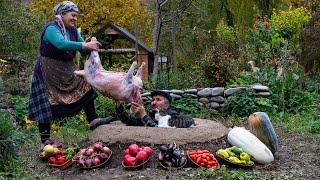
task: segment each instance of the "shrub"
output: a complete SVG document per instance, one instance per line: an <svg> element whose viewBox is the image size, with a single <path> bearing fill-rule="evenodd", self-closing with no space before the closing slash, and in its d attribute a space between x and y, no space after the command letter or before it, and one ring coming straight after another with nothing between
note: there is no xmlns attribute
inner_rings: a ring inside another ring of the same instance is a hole
<svg viewBox="0 0 320 180"><path fill-rule="evenodd" d="M219 86L225 87L227 80L231 78L233 73L229 71L228 68L230 61L233 61L238 58L238 54L239 54L235 45L235 44L228 43L224 42L220 41L222 42L217 42L216 46L214 48L207 50L207 51L202 59L198 61L199 65L201 68L203 72L203 77L205 77L208 82L210 87Z"/></svg>
<svg viewBox="0 0 320 180"><path fill-rule="evenodd" d="M111 116L115 117L116 115L115 108L116 106L114 100L112 100L101 95L100 94L96 100L95 99L96 112L99 118L100 117L104 117Z"/></svg>
<svg viewBox="0 0 320 180"><path fill-rule="evenodd" d="M233 115L237 117L241 117L242 118L247 117L251 114L259 111L266 112L272 114L275 112L275 106L274 108L273 103L270 99L258 97L252 90L249 90L244 92L230 96L225 103L225 105L223 109L223 113L227 113Z"/></svg>
<svg viewBox="0 0 320 180"><path fill-rule="evenodd" d="M197 100L193 99L189 97L183 97L181 98L173 101L172 104L172 108L181 114L191 116L195 118L203 118L210 119L212 118L212 114L211 114L209 109L200 106L200 105Z"/></svg>

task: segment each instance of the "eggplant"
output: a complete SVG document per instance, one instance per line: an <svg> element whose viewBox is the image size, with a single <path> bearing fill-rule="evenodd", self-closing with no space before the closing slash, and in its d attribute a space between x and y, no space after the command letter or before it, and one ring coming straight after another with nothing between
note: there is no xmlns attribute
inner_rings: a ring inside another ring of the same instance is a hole
<svg viewBox="0 0 320 180"><path fill-rule="evenodd" d="M164 157L165 160L170 160L171 157L170 154L165 154Z"/></svg>
<svg viewBox="0 0 320 180"><path fill-rule="evenodd" d="M171 158L171 161L174 166L177 164L177 158L176 160L173 156L173 158Z"/></svg>
<svg viewBox="0 0 320 180"><path fill-rule="evenodd" d="M167 167L172 167L172 163L169 161L165 160L164 163Z"/></svg>
<svg viewBox="0 0 320 180"><path fill-rule="evenodd" d="M160 152L158 156L158 158L161 162L164 158L164 153Z"/></svg>
<svg viewBox="0 0 320 180"><path fill-rule="evenodd" d="M179 161L179 167L183 166L186 162L187 160L188 159L184 156L182 156Z"/></svg>
<svg viewBox="0 0 320 180"><path fill-rule="evenodd" d="M164 145L160 146L159 150L162 152L167 152L168 150L168 146L167 145Z"/></svg>
<svg viewBox="0 0 320 180"><path fill-rule="evenodd" d="M173 154L174 157L179 158L181 157L181 154L179 150L177 149L175 149L172 154Z"/></svg>

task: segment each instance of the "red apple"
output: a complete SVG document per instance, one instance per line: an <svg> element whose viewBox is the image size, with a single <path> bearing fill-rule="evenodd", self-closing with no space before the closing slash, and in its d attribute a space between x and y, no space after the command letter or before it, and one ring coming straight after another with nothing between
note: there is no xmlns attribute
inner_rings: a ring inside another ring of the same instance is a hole
<svg viewBox="0 0 320 180"><path fill-rule="evenodd" d="M135 166L137 161L136 162L136 158L134 157L129 157L128 155L128 157L124 159L124 164L127 166Z"/></svg>
<svg viewBox="0 0 320 180"><path fill-rule="evenodd" d="M139 151L137 154L136 159L138 163L141 163L147 161L148 157L149 157L146 151Z"/></svg>
<svg viewBox="0 0 320 180"><path fill-rule="evenodd" d="M148 155L148 157L152 155L153 151L150 147L144 147L143 151L145 151Z"/></svg>
<svg viewBox="0 0 320 180"><path fill-rule="evenodd" d="M136 144L132 144L128 147L129 151L129 154L133 156L137 156L136 155L139 151L139 146Z"/></svg>
<svg viewBox="0 0 320 180"><path fill-rule="evenodd" d="M129 149L127 149L123 152L123 156L127 155L128 153L129 155Z"/></svg>

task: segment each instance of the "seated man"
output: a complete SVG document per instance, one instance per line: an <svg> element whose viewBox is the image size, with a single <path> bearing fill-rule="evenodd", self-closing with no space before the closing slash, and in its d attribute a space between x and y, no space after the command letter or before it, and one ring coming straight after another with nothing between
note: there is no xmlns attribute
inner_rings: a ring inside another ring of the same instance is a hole
<svg viewBox="0 0 320 180"><path fill-rule="evenodd" d="M179 113L178 113L170 108L171 103L172 99L170 95L166 92L162 91L152 91L151 94L152 100L151 105L152 111L147 114L143 105L144 104L140 104L132 102L131 105L131 109L134 115L131 115L126 112L124 107L122 103L118 102L116 104L116 112L119 119L124 123L129 126L147 126L154 127L158 125L158 121L154 118L157 112L161 112L162 114L169 115L172 117L184 117L186 116L179 116ZM186 127L191 127L189 126L194 125L194 121L192 118L188 117L187 119L184 118L183 121L185 121L187 125Z"/></svg>

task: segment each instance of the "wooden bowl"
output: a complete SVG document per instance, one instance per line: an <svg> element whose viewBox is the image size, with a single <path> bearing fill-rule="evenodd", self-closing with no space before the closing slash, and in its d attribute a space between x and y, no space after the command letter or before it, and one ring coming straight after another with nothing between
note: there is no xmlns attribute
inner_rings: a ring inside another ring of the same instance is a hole
<svg viewBox="0 0 320 180"><path fill-rule="evenodd" d="M89 167L78 167L81 169L85 170L89 170L97 168L104 166L107 162L109 162L112 156L113 152L111 150L111 152L107 159L103 162L98 165ZM75 161L77 160L72 160Z"/></svg>
<svg viewBox="0 0 320 180"><path fill-rule="evenodd" d="M227 159L226 159L223 157L217 154L216 155L218 160L224 164L235 167L239 167L244 169L251 168L254 166L254 162L252 165L242 164L236 164Z"/></svg>
<svg viewBox="0 0 320 180"><path fill-rule="evenodd" d="M133 170L142 169L144 166L145 168L145 166L149 161L151 157L149 157L146 161L138 165L132 166L126 166L124 163L124 161L122 161L122 166L127 170Z"/></svg>
<svg viewBox="0 0 320 180"><path fill-rule="evenodd" d="M65 162L65 163L61 165L51 164L49 162L49 166L55 168L59 168L57 169L63 170L71 166L73 163L72 159L69 160Z"/></svg>
<svg viewBox="0 0 320 180"><path fill-rule="evenodd" d="M173 171L181 169L184 167L185 167L185 166L188 162L188 160L186 160L186 161L182 166L176 167L169 167L165 166L162 162L158 160L159 163L162 168L166 170Z"/></svg>
<svg viewBox="0 0 320 180"><path fill-rule="evenodd" d="M203 168L215 170L220 169L220 165L218 161L219 160L215 160L217 161L217 167L215 168L209 168L203 167L198 164L192 160L192 159L189 155L189 150L187 153L188 158L192 163L193 164L197 167L202 167Z"/></svg>

